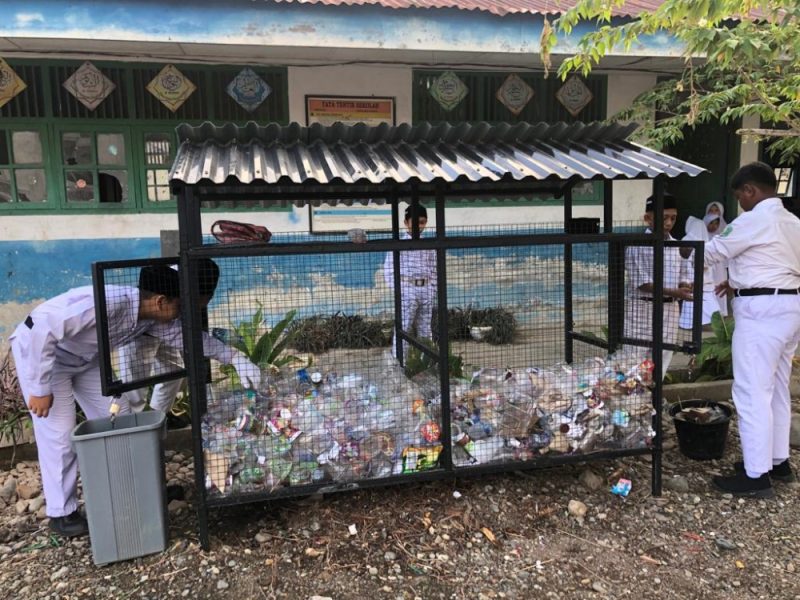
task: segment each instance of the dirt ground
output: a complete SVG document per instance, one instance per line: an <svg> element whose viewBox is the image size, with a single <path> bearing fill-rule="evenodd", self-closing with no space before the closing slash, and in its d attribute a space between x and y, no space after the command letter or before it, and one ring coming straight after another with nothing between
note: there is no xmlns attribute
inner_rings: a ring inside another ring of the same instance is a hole
<svg viewBox="0 0 800 600"><path fill-rule="evenodd" d="M733 426L724 461L706 463L689 460L679 453L671 422L665 425L664 492L658 499L650 494L650 458L639 457L535 471L339 494L324 497L242 506L212 513L210 552L199 548L195 515L189 503L176 501L170 505L170 541L166 552L104 567L93 566L88 538L65 540L49 535L41 505L37 463L23 462L0 472L0 598L289 598L374 599L455 598L800 598L800 505L797 501L800 484L777 484L775 500L739 500L712 490L709 479L738 457L738 437ZM183 483L192 502L193 478L189 454L168 452L167 479ZM622 476L631 479L634 488L626 499L611 494L608 486ZM794 452L793 463L800 466L800 457Z"/></svg>

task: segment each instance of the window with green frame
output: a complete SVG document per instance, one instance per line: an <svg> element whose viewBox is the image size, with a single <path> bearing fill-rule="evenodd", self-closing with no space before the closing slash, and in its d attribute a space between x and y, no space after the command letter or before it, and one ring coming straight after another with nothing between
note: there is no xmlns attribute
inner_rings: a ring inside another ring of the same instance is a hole
<svg viewBox="0 0 800 600"><path fill-rule="evenodd" d="M0 206L19 204L28 205L46 203L48 194L47 183L43 134L41 130L21 127L19 128L0 128Z"/></svg>
<svg viewBox="0 0 800 600"><path fill-rule="evenodd" d="M89 127L68 127L60 130L58 137L61 149L61 169L66 205L98 206L125 205L130 201L131 193L129 150L130 146L128 128L116 127L97 129Z"/></svg>
<svg viewBox="0 0 800 600"><path fill-rule="evenodd" d="M258 108L249 113L225 92L225 87L244 67L236 65L195 65L174 63L198 88L176 112L168 110L146 90L147 83L166 65L109 61L91 61L117 87L95 110L84 107L62 84L84 61L78 60L10 59L6 60L26 83L27 88L0 108L0 214L15 210L23 212L35 209L46 212L137 212L175 209L175 198L170 194L168 176L177 148L176 125L183 122L199 124L205 121L244 123L248 121L287 123L288 119L287 69L279 67L251 66L270 86L272 93ZM254 208L284 211L292 209L259 203L239 206L226 203L218 205L220 210Z"/></svg>
<svg viewBox="0 0 800 600"><path fill-rule="evenodd" d="M146 131L142 133L143 153L142 158L144 167L145 181L144 187L145 191L144 197L147 203L153 204L174 201L174 197L171 194L169 184L169 171L175 156L175 131Z"/></svg>

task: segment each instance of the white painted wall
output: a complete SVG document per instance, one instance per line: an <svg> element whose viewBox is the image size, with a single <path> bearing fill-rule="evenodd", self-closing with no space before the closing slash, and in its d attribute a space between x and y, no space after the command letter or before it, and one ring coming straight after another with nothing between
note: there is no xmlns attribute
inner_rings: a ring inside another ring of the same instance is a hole
<svg viewBox="0 0 800 600"><path fill-rule="evenodd" d="M647 73L623 73L616 72L608 74L607 117L612 117L620 111L628 107L639 94L655 86L657 79L656 75ZM652 183L649 179L638 181L613 181L614 221L641 221L644 212L643 207L644 201L652 192Z"/></svg>
<svg viewBox="0 0 800 600"><path fill-rule="evenodd" d="M341 66L307 67L288 67L289 119L306 125L305 106L305 95L368 96L395 97L397 123L410 123L412 116L412 67L403 65L385 66L342 65Z"/></svg>
<svg viewBox="0 0 800 600"><path fill-rule="evenodd" d="M108 215L66 215L4 216L0 221L0 238L4 241L37 241L87 239L140 238L158 238L162 230L178 230L177 213L144 213L142 214ZM271 212L263 211L241 212L206 212L202 215L203 231L210 232L211 224L218 219L225 219L250 222L263 225L275 232L308 231L308 207L300 209L294 207L292 212Z"/></svg>
<svg viewBox="0 0 800 600"><path fill-rule="evenodd" d="M740 154L740 166L759 160L759 143L757 139L751 136L746 136L742 138ZM760 119L756 116L747 116L742 119L741 128L745 129L760 128Z"/></svg>
<svg viewBox="0 0 800 600"><path fill-rule="evenodd" d="M744 136L741 140L740 157L739 166L743 166L746 164L759 160L759 143L757 139L753 137ZM756 116L747 116L742 119L742 123L741 127L744 129L756 128L760 127L760 119ZM737 214L741 214L741 208L737 206Z"/></svg>

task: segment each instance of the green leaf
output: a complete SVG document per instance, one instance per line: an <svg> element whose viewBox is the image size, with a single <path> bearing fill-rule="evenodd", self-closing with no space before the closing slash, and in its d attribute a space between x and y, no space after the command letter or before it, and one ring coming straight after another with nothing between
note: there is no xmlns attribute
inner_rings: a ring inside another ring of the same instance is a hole
<svg viewBox="0 0 800 600"><path fill-rule="evenodd" d="M686 68L671 82L670 89L656 88L636 99L634 105L615 118L640 121L642 125L635 138L660 149L682 139L686 124L707 123L734 123L746 116L755 117L771 127L790 132L787 136L765 135L758 139L768 144L770 159L790 164L800 157L800 32L800 4L795 0L665 0L653 11L640 13L637 19L626 21L609 21L611 6L622 6L626 2L618 0L579 0L552 23L553 33L542 42L542 55L548 55L558 43L557 38L566 35L582 22L594 25L594 29L581 37L577 45L579 52L563 60L557 72L563 81L573 73L589 74L602 58L614 48L630 49L645 36L666 34L682 45ZM757 20L740 16L750 14L753 9L761 11L761 17Z"/></svg>

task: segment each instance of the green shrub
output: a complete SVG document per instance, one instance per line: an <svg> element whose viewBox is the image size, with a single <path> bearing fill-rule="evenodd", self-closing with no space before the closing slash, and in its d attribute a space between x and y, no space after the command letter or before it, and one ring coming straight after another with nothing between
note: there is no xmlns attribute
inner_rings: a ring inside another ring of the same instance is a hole
<svg viewBox="0 0 800 600"><path fill-rule="evenodd" d="M292 347L301 352L320 353L332 347L333 343L330 333L327 317L321 316L312 316L294 321L290 327L290 334L292 337Z"/></svg>
<svg viewBox="0 0 800 600"><path fill-rule="evenodd" d="M368 320L359 315L348 315L340 311L330 316L317 315L297 320L292 324L290 331L293 340L292 344L295 349L302 352L320 353L332 348L362 349L388 346L391 340L391 323L382 321Z"/></svg>
<svg viewBox="0 0 800 600"><path fill-rule="evenodd" d="M436 363L430 356L414 346L409 346L405 362L405 373L407 377L412 378L417 375L435 368ZM448 373L451 378L463 378L464 374L463 356L450 353L448 355ZM438 352L438 349L431 340L425 339L421 341L434 352Z"/></svg>
<svg viewBox="0 0 800 600"><path fill-rule="evenodd" d="M0 438L6 438L12 442L13 447L12 464L14 460L17 440L21 435L24 429L31 426L29 412L24 402L18 379L11 357L11 351L8 350L0 366Z"/></svg>
<svg viewBox="0 0 800 600"><path fill-rule="evenodd" d="M386 327L384 323L379 321L369 321L358 315L348 315L338 312L328 319L328 325L333 347L359 349L388 346L392 337L386 333Z"/></svg>
<svg viewBox="0 0 800 600"><path fill-rule="evenodd" d="M735 322L732 316L724 317L718 312L712 314L711 325L714 335L703 339L701 349L695 360L697 371L696 381L707 381L727 379L733 379L732 341Z"/></svg>
<svg viewBox="0 0 800 600"><path fill-rule="evenodd" d="M491 331L484 337L485 342L495 345L508 344L514 341L518 327L515 316L510 310L500 307L478 308L468 306L464 308L456 307L448 309L448 338L452 341L462 341L471 339L470 327L491 327ZM434 333L438 330L438 316L435 312L432 325Z"/></svg>

